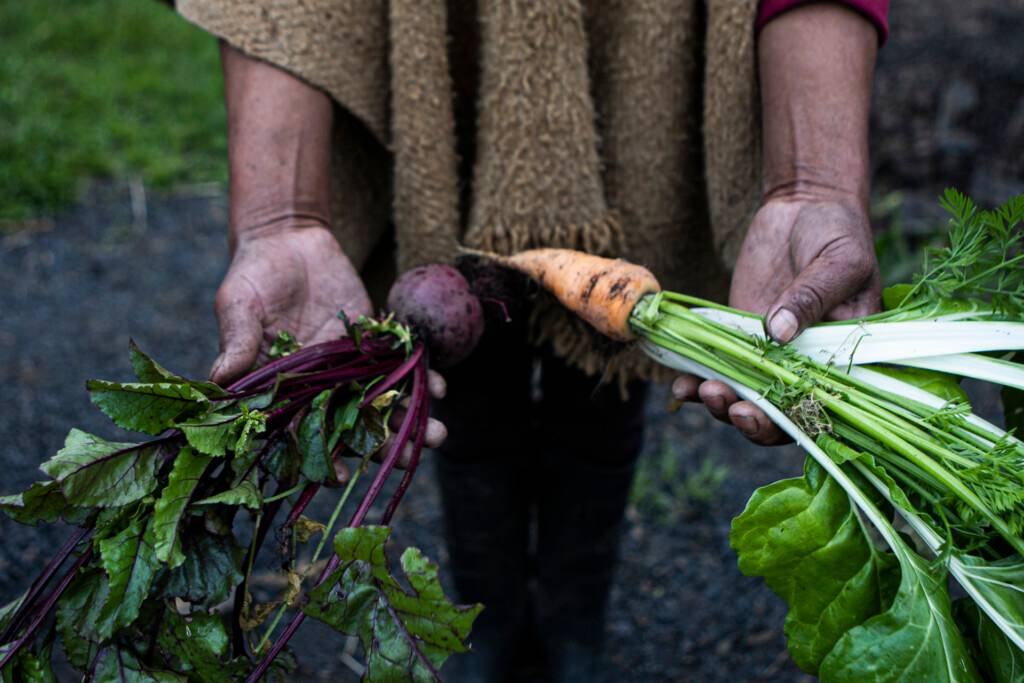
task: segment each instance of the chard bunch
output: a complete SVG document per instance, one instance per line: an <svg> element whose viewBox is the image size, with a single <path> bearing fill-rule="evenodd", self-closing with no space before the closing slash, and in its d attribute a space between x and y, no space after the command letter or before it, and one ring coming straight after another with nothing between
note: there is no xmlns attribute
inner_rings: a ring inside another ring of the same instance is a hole
<svg viewBox="0 0 1024 683"><path fill-rule="evenodd" d="M929 251L916 281L885 290L885 312L857 320L815 325L785 348L767 339L761 318L685 295L663 292L650 295L633 309L631 323L645 352L670 367L727 383L739 396L758 405L808 453L804 476L776 482L757 490L732 526L731 537L743 573L761 576L790 606L785 625L790 653L799 667L828 681L1022 681L1024 675L1024 445L1014 433L1023 424L1024 366L1011 358L1024 347L1024 196L988 212L955 190L947 190L941 202L950 215L948 245ZM963 376L1003 384L1008 431L975 416L958 382ZM951 602L947 578L954 578L967 597Z"/></svg>

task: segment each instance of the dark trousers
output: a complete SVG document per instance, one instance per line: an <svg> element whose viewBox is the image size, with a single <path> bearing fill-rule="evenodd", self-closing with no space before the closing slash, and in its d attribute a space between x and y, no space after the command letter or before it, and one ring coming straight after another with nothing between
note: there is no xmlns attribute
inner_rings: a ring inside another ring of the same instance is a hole
<svg viewBox="0 0 1024 683"><path fill-rule="evenodd" d="M473 653L454 657L445 670L445 680L455 683L498 683L513 679L525 656L523 644L531 639L542 644L551 680L563 683L599 680L605 612L623 516L637 456L642 446L645 385L638 382L629 387L629 398L623 402L618 387L584 375L549 353L527 345L524 324L492 325L471 359L446 373L448 396L435 407L435 414L449 426L449 437L440 451L439 469L446 531L453 576L460 601L485 604L472 635Z"/></svg>

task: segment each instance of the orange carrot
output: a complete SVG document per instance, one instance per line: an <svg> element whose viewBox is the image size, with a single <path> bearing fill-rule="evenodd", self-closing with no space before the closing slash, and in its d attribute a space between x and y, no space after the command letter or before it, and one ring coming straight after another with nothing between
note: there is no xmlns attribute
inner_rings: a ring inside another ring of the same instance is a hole
<svg viewBox="0 0 1024 683"><path fill-rule="evenodd" d="M556 297L563 305L609 338L620 341L636 339L628 323L632 309L643 295L660 291L660 286L651 272L645 268L620 259L609 259L567 249L544 248L523 251L511 256L487 255L503 265L528 275Z"/></svg>

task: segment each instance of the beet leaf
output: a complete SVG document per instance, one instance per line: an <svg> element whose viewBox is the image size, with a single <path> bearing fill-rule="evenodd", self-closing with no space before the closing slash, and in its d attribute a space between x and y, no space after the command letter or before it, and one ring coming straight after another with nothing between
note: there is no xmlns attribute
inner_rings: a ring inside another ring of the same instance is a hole
<svg viewBox="0 0 1024 683"><path fill-rule="evenodd" d="M157 485L156 468L163 453L160 444L141 443L137 444L110 442L77 429L72 429L67 436L64 447L56 455L41 465L41 469L59 483L68 502L73 505L102 507L121 506L138 500L150 494Z"/></svg>
<svg viewBox="0 0 1024 683"><path fill-rule="evenodd" d="M282 342L274 359L227 388L189 380L162 367L132 343L129 352L138 383L89 381L92 401L118 426L156 437L144 442L113 442L72 428L62 449L40 467L52 479L35 483L19 494L0 497L0 511L25 525L62 519L79 526L20 598L0 609L0 669L3 681L52 681L51 645L58 640L69 662L91 681L216 683L270 677L286 681L294 661L285 647L302 622L308 591L329 591L338 579L351 589L355 568L365 565L367 586L395 616L392 631L378 631L367 643L368 667L379 670L381 653L405 652L410 656L390 662L386 679L419 680L436 671L451 652L464 651L470 625L479 609L453 607L440 592L435 568L412 549L402 559L414 592L407 594L371 556L316 560L350 496L355 499L349 527L361 527L403 452L411 444L413 457L379 521L388 523L419 461L427 421L426 362L422 344L391 319L350 324L351 337L305 347ZM335 464L341 455L361 457L327 524L303 514L310 502L348 468ZM286 587L280 599L254 598L250 578L258 562L280 566ZM387 423L395 404L408 398L406 413L365 492L352 494L388 437ZM320 544L311 556L298 552L316 536ZM382 552L388 529L372 526ZM250 517L251 524L235 524L238 514ZM288 611L293 616L281 630L277 628ZM286 519L275 519L287 504ZM268 536L277 542L262 550ZM339 609L335 593L329 608ZM248 539L237 535L251 528Z"/></svg>
<svg viewBox="0 0 1024 683"><path fill-rule="evenodd" d="M427 560L414 548L406 549L401 558L401 566L412 591L406 591L390 573L384 547L391 531L387 527L368 526L341 530L334 538L334 550L341 564L321 585L311 591L309 603L304 607L305 613L326 623L345 635L358 636L367 654L365 680L439 681L438 670L452 653L466 651L464 643L473 621L482 609L482 605L458 606L450 602L444 594L437 577L437 566Z"/></svg>

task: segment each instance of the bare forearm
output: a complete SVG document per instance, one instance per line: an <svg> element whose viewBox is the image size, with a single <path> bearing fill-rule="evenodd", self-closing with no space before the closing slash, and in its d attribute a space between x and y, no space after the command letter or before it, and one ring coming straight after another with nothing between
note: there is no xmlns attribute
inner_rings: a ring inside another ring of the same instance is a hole
<svg viewBox="0 0 1024 683"><path fill-rule="evenodd" d="M233 249L241 235L284 224L330 225L330 140L333 118L332 103L326 94L278 68L247 56L223 43L221 49L228 120L228 143L230 186L230 241Z"/></svg>
<svg viewBox="0 0 1024 683"><path fill-rule="evenodd" d="M788 11L765 26L759 37L759 51L764 139L764 198L803 198L824 193L850 197L866 204L869 190L868 123L870 96L878 39L876 28L859 14L838 4L814 3Z"/></svg>

